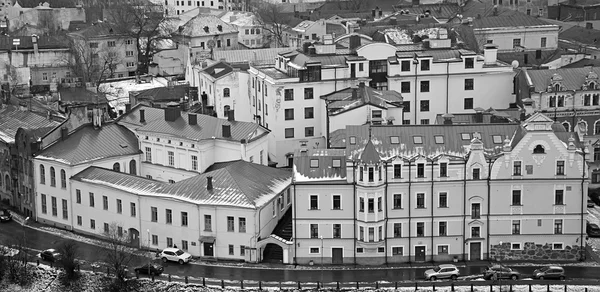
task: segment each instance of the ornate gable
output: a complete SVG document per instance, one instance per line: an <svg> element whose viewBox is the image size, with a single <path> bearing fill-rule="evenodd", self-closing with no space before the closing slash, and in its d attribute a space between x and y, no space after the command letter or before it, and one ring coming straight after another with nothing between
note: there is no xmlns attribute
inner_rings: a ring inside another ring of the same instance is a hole
<svg viewBox="0 0 600 292"><path fill-rule="evenodd" d="M535 113L524 122L524 126L527 131L551 131L554 121L541 113L537 112L538 113Z"/></svg>
<svg viewBox="0 0 600 292"><path fill-rule="evenodd" d="M560 75L556 73L554 73L552 77L550 79L550 83L547 90L549 92L556 92L563 91L563 77Z"/></svg>
<svg viewBox="0 0 600 292"><path fill-rule="evenodd" d="M591 71L587 73L585 81L582 87L582 90L596 90L598 85L598 76L595 72Z"/></svg>

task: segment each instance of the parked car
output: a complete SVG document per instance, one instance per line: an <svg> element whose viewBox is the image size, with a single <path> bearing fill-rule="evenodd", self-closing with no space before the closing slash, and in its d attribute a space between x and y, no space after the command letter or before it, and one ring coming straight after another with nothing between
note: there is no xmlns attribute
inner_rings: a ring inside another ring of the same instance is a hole
<svg viewBox="0 0 600 292"><path fill-rule="evenodd" d="M547 279L555 279L564 280L566 277L565 272L563 268L559 266L548 266L538 269L536 269L533 273L533 278L542 280Z"/></svg>
<svg viewBox="0 0 600 292"><path fill-rule="evenodd" d="M501 265L494 265L487 267L484 271L484 279L486 280L490 280L494 274L497 274L498 279L507 279L516 280L520 278L520 273L517 271L505 266Z"/></svg>
<svg viewBox="0 0 600 292"><path fill-rule="evenodd" d="M587 207L590 208L594 208L595 206L595 205L594 201L593 201L589 199L587 201Z"/></svg>
<svg viewBox="0 0 600 292"><path fill-rule="evenodd" d="M142 274L147 274L152 276L155 275L160 275L164 271L164 267L163 266L151 263L149 263L142 266L137 267L133 270L137 273Z"/></svg>
<svg viewBox="0 0 600 292"><path fill-rule="evenodd" d="M586 225L586 233L591 237L600 237L600 228L597 224L593 223L591 223L588 221Z"/></svg>
<svg viewBox="0 0 600 292"><path fill-rule="evenodd" d="M176 248L165 248L159 255L163 262L172 261L177 262L180 264L188 263L191 259L192 258L191 254L185 252L180 249Z"/></svg>
<svg viewBox="0 0 600 292"><path fill-rule="evenodd" d="M12 220L12 216L10 212L8 210L4 209L0 211L0 222L8 222Z"/></svg>
<svg viewBox="0 0 600 292"><path fill-rule="evenodd" d="M436 266L432 269L429 269L424 272L425 279L428 280L435 281L436 279L440 279L449 278L454 280L457 279L460 274L460 272L456 266L451 264L444 264Z"/></svg>
<svg viewBox="0 0 600 292"><path fill-rule="evenodd" d="M40 254L40 258L43 260L54 262L55 262L61 259L61 254L55 249L49 249L42 251Z"/></svg>

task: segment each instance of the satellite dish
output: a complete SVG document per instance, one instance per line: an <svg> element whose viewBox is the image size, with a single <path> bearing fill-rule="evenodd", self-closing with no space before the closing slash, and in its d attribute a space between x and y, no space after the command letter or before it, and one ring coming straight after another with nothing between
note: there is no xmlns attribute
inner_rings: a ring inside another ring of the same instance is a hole
<svg viewBox="0 0 600 292"><path fill-rule="evenodd" d="M515 69L519 67L519 62L517 60L513 60L511 64L514 69L515 67Z"/></svg>

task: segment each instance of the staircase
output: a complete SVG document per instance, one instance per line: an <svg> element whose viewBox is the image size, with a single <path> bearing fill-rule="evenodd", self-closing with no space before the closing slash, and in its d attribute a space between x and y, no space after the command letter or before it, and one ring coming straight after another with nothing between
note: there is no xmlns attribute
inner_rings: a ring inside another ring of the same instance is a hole
<svg viewBox="0 0 600 292"><path fill-rule="evenodd" d="M286 240L292 240L293 234L292 226L293 228L292 212L291 207L284 215L280 220L277 225L271 233L282 238ZM267 244L264 249L263 254L263 262L274 263L283 263L283 249L279 246L275 244Z"/></svg>

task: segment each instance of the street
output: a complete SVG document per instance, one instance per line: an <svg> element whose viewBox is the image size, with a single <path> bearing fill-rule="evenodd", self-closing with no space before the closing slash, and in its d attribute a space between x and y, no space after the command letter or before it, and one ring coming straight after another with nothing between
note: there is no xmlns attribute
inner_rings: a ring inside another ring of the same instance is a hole
<svg viewBox="0 0 600 292"><path fill-rule="evenodd" d="M423 272L428 268L422 267L390 268L374 269L376 268L354 270L350 265L348 270L342 269L327 270L305 269L277 269L255 268L194 264L180 265L176 263L166 263L164 274L194 277L198 278L202 277L229 280L245 280L285 282L289 281L312 282L316 281L331 282L349 282L400 281L423 280ZM5 245L7 240L24 235L26 247L33 249L32 255L42 250L50 248L56 248L64 238L27 227L23 227L15 222L0 224L0 242ZM600 272L600 267L565 266L566 275L572 279L597 279ZM101 254L98 247L84 242L79 242L81 258L88 263L82 268L87 268L90 263L102 261ZM479 263L459 268L462 276L481 274L485 264ZM516 266L516 270L526 277L540 266ZM149 261L147 257L138 257L138 263Z"/></svg>

